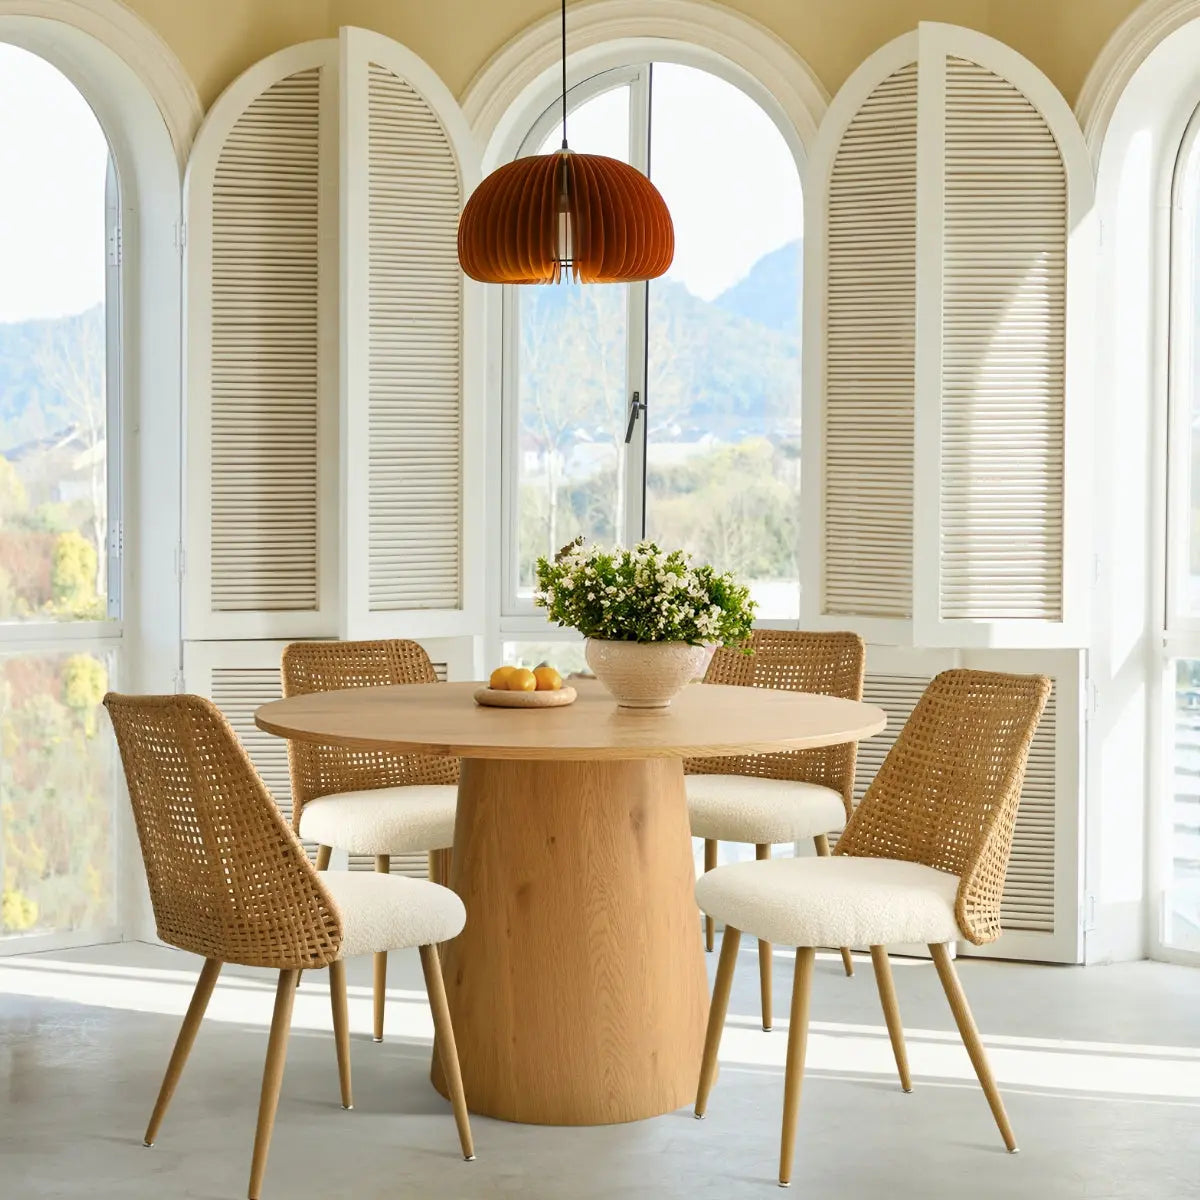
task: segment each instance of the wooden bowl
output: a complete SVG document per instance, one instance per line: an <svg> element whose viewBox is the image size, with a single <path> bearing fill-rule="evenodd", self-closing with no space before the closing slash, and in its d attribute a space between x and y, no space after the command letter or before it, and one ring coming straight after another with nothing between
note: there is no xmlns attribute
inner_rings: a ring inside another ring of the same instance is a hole
<svg viewBox="0 0 1200 1200"><path fill-rule="evenodd" d="M483 706L528 709L553 708L572 704L578 696L573 687L565 686L553 691L533 691L523 692L493 689L489 687L482 687L473 694L476 703Z"/></svg>

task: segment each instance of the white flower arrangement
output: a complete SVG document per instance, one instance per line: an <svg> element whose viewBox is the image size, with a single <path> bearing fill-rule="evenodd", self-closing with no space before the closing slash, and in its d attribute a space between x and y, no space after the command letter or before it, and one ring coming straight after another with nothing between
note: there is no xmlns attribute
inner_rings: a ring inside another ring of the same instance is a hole
<svg viewBox="0 0 1200 1200"><path fill-rule="evenodd" d="M748 641L756 608L747 588L737 583L730 573L718 573L709 565L695 565L683 550L664 551L652 542L642 542L630 549L589 546L580 537L559 551L553 561L543 557L538 562L535 601L559 625L576 629L587 638L647 643L664 642L736 646Z"/></svg>

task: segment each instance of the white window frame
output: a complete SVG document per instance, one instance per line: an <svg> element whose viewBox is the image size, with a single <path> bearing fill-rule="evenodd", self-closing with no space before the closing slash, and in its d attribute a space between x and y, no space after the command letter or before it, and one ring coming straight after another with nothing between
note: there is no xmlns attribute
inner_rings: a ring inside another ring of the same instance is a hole
<svg viewBox="0 0 1200 1200"><path fill-rule="evenodd" d="M1151 674L1150 701L1152 718L1148 847L1148 908L1149 940L1154 956L1200 966L1200 952L1180 948L1167 941L1168 896L1173 879L1176 660L1200 658L1200 613L1188 612L1185 589L1190 576L1191 468L1194 364L1200 345L1195 337L1196 303L1189 290L1198 274L1200 242L1195 233L1200 212L1200 104L1187 122L1171 165L1167 276L1168 310L1167 316L1165 434L1159 473L1164 502L1160 627L1155 638L1156 660Z"/></svg>
<svg viewBox="0 0 1200 1200"><path fill-rule="evenodd" d="M501 382L499 401L498 469L500 562L496 563L493 617L486 647L486 659L499 661L502 643L512 641L578 641L577 632L553 626L531 602L521 602L518 593L519 474L517 456L519 420L519 363L516 288L507 285L501 291ZM737 86L759 105L777 127L793 154L802 190L806 164L805 146L796 130L789 127L779 107L753 88L725 63L697 50L664 44L663 49L587 73L568 88L568 136L570 113L594 97L619 87L629 87L629 161L641 170L647 170L652 160L650 109L655 63L677 63L708 72ZM628 545L644 537L648 424L644 407L636 412L634 434L627 446L623 470L627 502L620 538ZM649 306L649 283L627 285L626 352L626 415L632 415L633 393L648 401L646 331ZM513 158L533 154L562 121L561 99L543 88L538 113L518 142ZM797 629L800 625L799 611L794 618L772 618L755 621L756 628Z"/></svg>

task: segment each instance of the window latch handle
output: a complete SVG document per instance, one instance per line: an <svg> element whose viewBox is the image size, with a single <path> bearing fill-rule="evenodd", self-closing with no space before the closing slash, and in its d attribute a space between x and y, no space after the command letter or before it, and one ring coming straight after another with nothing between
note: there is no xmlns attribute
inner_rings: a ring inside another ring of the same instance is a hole
<svg viewBox="0 0 1200 1200"><path fill-rule="evenodd" d="M632 440L636 423L640 414L645 412L647 407L641 399L639 391L634 391L631 400L628 423L624 438L625 444L629 444Z"/></svg>

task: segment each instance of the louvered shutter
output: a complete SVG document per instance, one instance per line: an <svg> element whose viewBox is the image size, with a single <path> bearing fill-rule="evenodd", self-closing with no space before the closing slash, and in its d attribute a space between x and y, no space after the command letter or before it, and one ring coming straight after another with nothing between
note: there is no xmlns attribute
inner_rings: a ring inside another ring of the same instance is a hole
<svg viewBox="0 0 1200 1200"><path fill-rule="evenodd" d="M337 166L331 124L336 42L316 42L290 48L259 63L235 82L215 104L196 139L186 181L188 310L186 637L314 636L335 631L336 365L323 331L336 319L336 199L329 190Z"/></svg>
<svg viewBox="0 0 1200 1200"><path fill-rule="evenodd" d="M806 619L815 626L851 626L873 641L929 646L1076 645L1086 636L1086 430L1079 396L1088 384L1081 349L1088 324L1092 181L1083 137L1065 101L1038 70L1004 45L970 30L924 23L870 58L835 97L813 148L806 232L806 514L813 536L805 568Z"/></svg>
<svg viewBox="0 0 1200 1200"><path fill-rule="evenodd" d="M478 288L464 278L457 261L457 222L465 198L478 179L478 161L466 123L450 94L424 63L386 38L358 29L342 30L342 164L344 303L342 320L345 508L346 636L461 634L479 621L479 598L467 575L475 523L468 514L478 473L477 441L467 431L481 376L477 363L483 333L472 310L479 302Z"/></svg>
<svg viewBox="0 0 1200 1200"><path fill-rule="evenodd" d="M1040 73L1005 46L967 31L937 25L921 28L922 117L932 131L923 155L919 223L922 347L918 362L917 449L917 641L922 644L1080 644L1085 634L1087 504L1084 490L1085 430L1078 395L1087 381L1079 334L1088 327L1092 177L1083 137L1065 101Z"/></svg>
<svg viewBox="0 0 1200 1200"><path fill-rule="evenodd" d="M912 611L913 410L915 381L917 65L908 64L881 82L863 102L844 133L834 160L829 187L824 434L825 466L822 525L826 536L824 612L907 619Z"/></svg>

